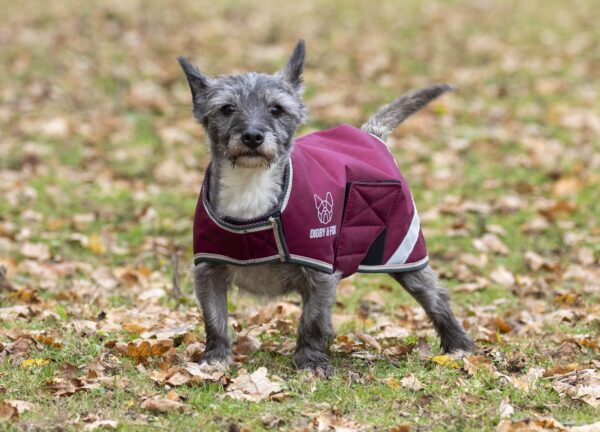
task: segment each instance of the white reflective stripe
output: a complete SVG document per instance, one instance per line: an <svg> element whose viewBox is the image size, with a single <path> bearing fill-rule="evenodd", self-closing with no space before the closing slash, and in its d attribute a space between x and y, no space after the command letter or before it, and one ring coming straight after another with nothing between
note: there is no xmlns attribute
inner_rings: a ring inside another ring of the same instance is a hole
<svg viewBox="0 0 600 432"><path fill-rule="evenodd" d="M330 264L326 262L319 260L299 255L291 254L289 255L292 261L300 261L312 264L318 266L326 268L330 270L334 267Z"/></svg>
<svg viewBox="0 0 600 432"><path fill-rule="evenodd" d="M286 194L285 194L282 205L281 210L281 214L286 209L291 193L293 185L293 166L291 157L290 156L288 165L289 167L289 176Z"/></svg>
<svg viewBox="0 0 600 432"><path fill-rule="evenodd" d="M194 255L194 259L203 258L212 259L234 264L238 264L242 265L247 264L255 264L273 261L274 259L279 260L279 255L270 256L266 257L258 258L254 259L242 260L235 259L230 257L218 254L206 253L198 253Z"/></svg>
<svg viewBox="0 0 600 432"><path fill-rule="evenodd" d="M425 266L429 259L427 256L422 259L416 262L412 263L394 264L374 265L375 266L361 265L359 266L357 272L370 273L376 273L409 271L415 269L421 268Z"/></svg>
<svg viewBox="0 0 600 432"><path fill-rule="evenodd" d="M275 218L271 217L269 219L270 223L271 222L273 229L273 233L276 243L280 258L280 261L285 262L286 256L285 258L285 254L281 240L280 235L278 224L277 220Z"/></svg>
<svg viewBox="0 0 600 432"><path fill-rule="evenodd" d="M385 265L396 264L404 264L412 252L419 238L420 226L420 221L416 207L413 200L413 206L414 212L412 220L406 235L397 249L385 264Z"/></svg>
<svg viewBox="0 0 600 432"><path fill-rule="evenodd" d="M382 143L387 147L388 147L388 144L379 137L371 133L367 133L374 138L375 138Z"/></svg>
<svg viewBox="0 0 600 432"><path fill-rule="evenodd" d="M221 228L227 231L238 234L242 234L261 231L267 230L272 228L271 224L265 224L261 226L246 228L242 225L238 227L231 227L223 223L217 218L213 216L213 215L207 206L207 203L203 200L202 204L203 204L205 211L211 220L217 225Z"/></svg>

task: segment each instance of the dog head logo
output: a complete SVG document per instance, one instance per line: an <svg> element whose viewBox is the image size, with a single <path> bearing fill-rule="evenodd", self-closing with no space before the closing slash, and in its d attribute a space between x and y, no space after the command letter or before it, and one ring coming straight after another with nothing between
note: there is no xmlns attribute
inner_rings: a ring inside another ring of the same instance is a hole
<svg viewBox="0 0 600 432"><path fill-rule="evenodd" d="M333 214L333 199L331 193L328 191L324 199L321 199L318 195L314 194L315 205L317 209L318 218L321 224L327 224L331 222Z"/></svg>

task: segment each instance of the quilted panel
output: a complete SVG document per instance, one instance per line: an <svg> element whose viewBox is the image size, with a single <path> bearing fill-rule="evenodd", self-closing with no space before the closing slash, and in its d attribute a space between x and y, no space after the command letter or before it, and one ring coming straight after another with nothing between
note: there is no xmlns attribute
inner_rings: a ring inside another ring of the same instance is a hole
<svg viewBox="0 0 600 432"><path fill-rule="evenodd" d="M346 275L354 273L366 255L371 245L386 226L397 205L402 193L401 183L396 182L352 182L349 187L336 255L335 267Z"/></svg>

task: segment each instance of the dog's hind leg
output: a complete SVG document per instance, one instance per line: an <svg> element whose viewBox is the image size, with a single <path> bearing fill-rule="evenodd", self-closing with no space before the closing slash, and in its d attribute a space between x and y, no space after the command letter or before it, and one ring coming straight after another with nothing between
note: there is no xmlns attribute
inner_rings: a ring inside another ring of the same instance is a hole
<svg viewBox="0 0 600 432"><path fill-rule="evenodd" d="M335 300L335 288L340 279L339 273L331 275L316 271L304 269L305 279L303 286L298 289L302 297L303 309L298 328L298 337L294 360L297 367L301 369L310 369L322 377L328 377L332 374L333 370L326 353L329 345L334 335L331 319L331 310Z"/></svg>
<svg viewBox="0 0 600 432"><path fill-rule="evenodd" d="M474 347L474 343L454 316L450 306L450 298L446 289L440 285L436 274L432 268L428 266L420 270L403 273L394 273L390 275L399 282L408 293L412 295L423 308L433 323L435 329L441 340L441 346L445 353L458 354L472 351Z"/></svg>
<svg viewBox="0 0 600 432"><path fill-rule="evenodd" d="M202 361L211 364L220 364L225 367L230 365L232 361L232 354L228 330L227 290L232 282L226 265L202 263L195 268L195 293L202 310L206 336L206 348Z"/></svg>

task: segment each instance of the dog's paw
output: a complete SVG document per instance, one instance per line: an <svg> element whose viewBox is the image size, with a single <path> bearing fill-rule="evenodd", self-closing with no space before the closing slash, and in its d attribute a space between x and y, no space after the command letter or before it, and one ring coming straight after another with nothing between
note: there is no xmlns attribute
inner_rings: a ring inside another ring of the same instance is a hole
<svg viewBox="0 0 600 432"><path fill-rule="evenodd" d="M294 362L297 368L311 371L316 376L323 379L330 378L333 373L333 369L326 354L318 351L306 350L298 350L294 356Z"/></svg>
<svg viewBox="0 0 600 432"><path fill-rule="evenodd" d="M334 369L328 362L324 364L317 364L304 367L305 370L309 370L317 377L321 379L329 379L333 374Z"/></svg>
<svg viewBox="0 0 600 432"><path fill-rule="evenodd" d="M457 349L449 352L446 354L449 356L453 359L456 360L460 360L467 356L471 354L473 352L470 350L466 351L468 350Z"/></svg>
<svg viewBox="0 0 600 432"><path fill-rule="evenodd" d="M201 368L207 372L222 371L227 370L234 363L233 359L229 350L219 349L205 351L199 363Z"/></svg>
<svg viewBox="0 0 600 432"><path fill-rule="evenodd" d="M475 345L472 339L463 331L456 334L446 334L442 335L441 347L444 352L455 359L460 359L472 353L475 349Z"/></svg>

